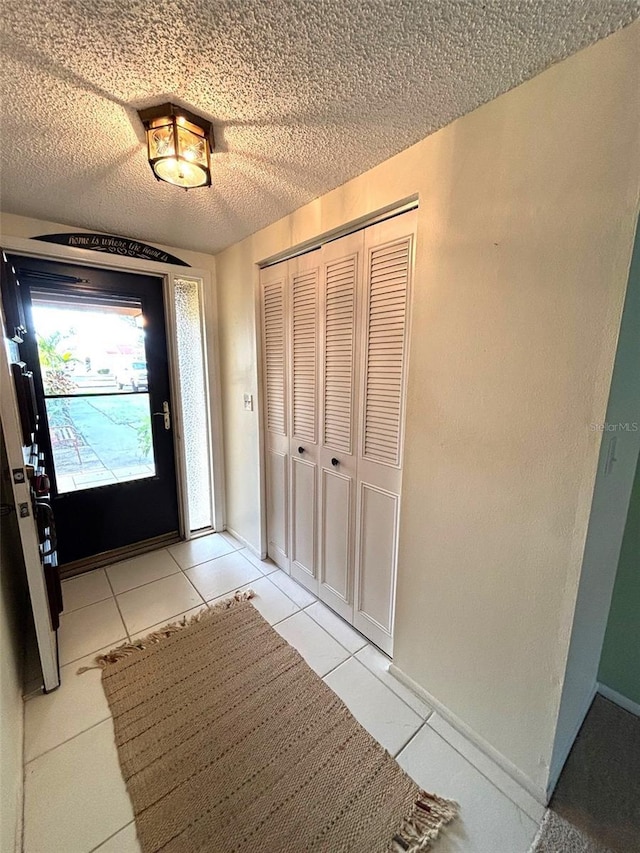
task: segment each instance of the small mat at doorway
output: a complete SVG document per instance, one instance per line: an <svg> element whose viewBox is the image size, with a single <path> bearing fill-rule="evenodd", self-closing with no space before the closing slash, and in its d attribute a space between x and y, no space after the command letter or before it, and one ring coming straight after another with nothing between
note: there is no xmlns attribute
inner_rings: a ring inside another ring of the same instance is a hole
<svg viewBox="0 0 640 853"><path fill-rule="evenodd" d="M343 703L245 599L239 595L183 628L154 635L151 641L123 648L102 658L104 687L113 716L120 763L134 808L138 835L144 853L191 853L198 850L214 853L300 853L305 850L326 853L416 853L430 849L442 826L456 816L455 804L420 790L385 750L357 722Z"/></svg>

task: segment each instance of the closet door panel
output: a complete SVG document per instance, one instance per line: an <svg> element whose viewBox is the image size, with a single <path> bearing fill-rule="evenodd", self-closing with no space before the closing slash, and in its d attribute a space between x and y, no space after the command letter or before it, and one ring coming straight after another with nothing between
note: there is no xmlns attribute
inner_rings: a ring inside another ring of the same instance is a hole
<svg viewBox="0 0 640 853"><path fill-rule="evenodd" d="M362 332L362 399L358 454L358 494L354 625L388 654L392 653L401 484L402 476L402 450L408 343L409 315L416 215L412 212L370 227L365 232L365 275Z"/></svg>
<svg viewBox="0 0 640 853"><path fill-rule="evenodd" d="M353 540L351 525L354 505L353 494L353 478L322 468L321 503L322 510L320 527L322 563L321 580L321 591L336 596L347 606L351 605L350 575L352 546Z"/></svg>
<svg viewBox="0 0 640 853"><path fill-rule="evenodd" d="M399 516L399 496L380 489L368 483L362 483L360 498L360 541L358 570L359 576L359 595L357 605L357 612L363 625L370 629L377 629L391 635L393 611L392 606L394 589L397 546L397 531Z"/></svg>
<svg viewBox="0 0 640 853"><path fill-rule="evenodd" d="M268 496L267 505L267 520L269 555L279 566L287 561L289 551L288 546L289 537L288 526L288 455L270 449L267 453L268 466L267 475Z"/></svg>
<svg viewBox="0 0 640 853"><path fill-rule="evenodd" d="M262 317L262 354L263 406L266 444L267 534L267 552L278 566L288 572L290 568L289 551L289 440L288 393L289 350L287 317L289 280L288 262L260 270L261 311Z"/></svg>
<svg viewBox="0 0 640 853"><path fill-rule="evenodd" d="M321 286L321 445L320 449L321 481L319 508L319 597L348 621L353 621L353 593L355 542L354 530L356 497L358 408L360 399L358 322L362 289L364 234L361 230L324 246Z"/></svg>
<svg viewBox="0 0 640 853"><path fill-rule="evenodd" d="M310 579L315 579L316 527L316 465L299 458L292 457L292 505L293 509L292 522L292 554L293 566L299 572L306 573Z"/></svg>
<svg viewBox="0 0 640 853"><path fill-rule="evenodd" d="M317 594L317 508L319 433L319 371L320 355L319 332L319 289L321 254L318 250L291 260L289 264L290 276L290 338L291 342L290 405L291 438L290 443L291 466L290 483L291 575L313 592Z"/></svg>

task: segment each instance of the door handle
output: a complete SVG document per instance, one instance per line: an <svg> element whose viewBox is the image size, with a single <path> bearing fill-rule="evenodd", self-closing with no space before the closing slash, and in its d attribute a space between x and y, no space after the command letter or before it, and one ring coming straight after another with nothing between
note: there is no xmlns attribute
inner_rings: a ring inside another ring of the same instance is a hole
<svg viewBox="0 0 640 853"><path fill-rule="evenodd" d="M171 421L169 405L168 401L164 401L162 405L162 412L153 412L152 415L153 416L163 417L164 421L164 430L171 430Z"/></svg>
<svg viewBox="0 0 640 853"><path fill-rule="evenodd" d="M301 446L298 447L298 451L301 455L302 454L305 452L305 448Z"/></svg>
<svg viewBox="0 0 640 853"><path fill-rule="evenodd" d="M335 467L339 465L339 460L335 457L331 459L331 465Z"/></svg>

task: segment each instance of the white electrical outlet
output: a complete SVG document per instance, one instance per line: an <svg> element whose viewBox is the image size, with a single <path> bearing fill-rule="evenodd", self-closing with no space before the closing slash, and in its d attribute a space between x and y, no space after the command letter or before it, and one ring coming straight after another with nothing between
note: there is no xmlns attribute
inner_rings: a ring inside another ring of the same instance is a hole
<svg viewBox="0 0 640 853"><path fill-rule="evenodd" d="M248 411L253 411L253 396L250 394L244 394L243 400L244 402L244 409Z"/></svg>

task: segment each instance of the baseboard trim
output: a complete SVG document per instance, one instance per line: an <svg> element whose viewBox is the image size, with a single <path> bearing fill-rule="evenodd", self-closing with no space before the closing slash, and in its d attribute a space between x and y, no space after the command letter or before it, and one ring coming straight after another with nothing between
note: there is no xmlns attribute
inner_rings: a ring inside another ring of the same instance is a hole
<svg viewBox="0 0 640 853"><path fill-rule="evenodd" d="M598 681L597 688L597 692L607 699L620 707L636 716L640 717L640 705L622 694L603 684Z"/></svg>
<svg viewBox="0 0 640 853"><path fill-rule="evenodd" d="M266 553L263 557L258 549L257 549L241 535L238 532L228 525L225 528L225 530L237 539L249 550L257 557L261 560L266 560Z"/></svg>
<svg viewBox="0 0 640 853"><path fill-rule="evenodd" d="M555 745L550 769L547 791L548 800L550 800L573 745L576 739L597 692L597 684L594 682L586 698L571 734L566 740L558 752L556 752Z"/></svg>
<svg viewBox="0 0 640 853"><path fill-rule="evenodd" d="M389 672L409 689L430 706L444 719L465 738L487 756L512 779L532 796L539 804L546 806L548 802L545 789L538 785L518 768L508 759L446 706L400 669L393 662L389 667Z"/></svg>

